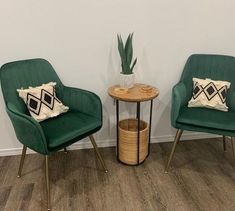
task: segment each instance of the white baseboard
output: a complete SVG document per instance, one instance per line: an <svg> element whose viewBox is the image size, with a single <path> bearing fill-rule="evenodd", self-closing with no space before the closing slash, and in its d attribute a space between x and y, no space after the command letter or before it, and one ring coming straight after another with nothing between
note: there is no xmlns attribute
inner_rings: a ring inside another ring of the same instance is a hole
<svg viewBox="0 0 235 211"><path fill-rule="evenodd" d="M211 134L201 133L185 133L184 135L183 133L181 140L185 140L202 139L219 137L219 136ZM90 141L80 141L76 143L67 148L70 150L72 150L85 149L92 148L92 143L91 145ZM151 137L151 143L157 143L170 142L174 140L174 135L166 135L162 136L155 136ZM17 155L21 154L22 150L22 148L20 147L18 148L12 148L4 149L0 149L0 156L6 156ZM97 145L100 147L109 147L116 146L116 141L115 139L112 139L108 140L97 140ZM27 154L30 154L35 153L35 152L29 149L28 151L27 149Z"/></svg>

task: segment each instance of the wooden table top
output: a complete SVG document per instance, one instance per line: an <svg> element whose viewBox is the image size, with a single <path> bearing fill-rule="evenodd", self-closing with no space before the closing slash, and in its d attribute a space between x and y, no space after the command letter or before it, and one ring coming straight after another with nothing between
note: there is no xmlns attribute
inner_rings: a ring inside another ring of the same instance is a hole
<svg viewBox="0 0 235 211"><path fill-rule="evenodd" d="M147 101L151 100L155 98L159 95L159 90L156 88L155 87L144 84L135 84L134 87L129 89L121 88L120 85L115 85L111 87L108 89L108 93L112 98L123 101L130 102L138 102Z"/></svg>

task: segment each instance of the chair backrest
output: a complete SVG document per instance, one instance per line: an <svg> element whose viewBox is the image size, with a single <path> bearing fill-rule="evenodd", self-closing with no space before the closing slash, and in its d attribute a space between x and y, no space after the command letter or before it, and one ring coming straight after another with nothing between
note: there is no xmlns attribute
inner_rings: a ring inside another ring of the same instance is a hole
<svg viewBox="0 0 235 211"><path fill-rule="evenodd" d="M187 100L191 99L193 86L192 79L193 77L202 78L202 79L209 78L213 80L222 80L231 82L231 84L227 97L227 102L228 106L235 103L230 101L232 101L232 96L235 90L235 57L222 55L212 55L198 54L194 54L189 57L184 68L180 81L184 82L186 86L187 90Z"/></svg>
<svg viewBox="0 0 235 211"><path fill-rule="evenodd" d="M6 104L9 102L13 103L20 111L26 113L27 111L26 107L23 101L19 96L16 90L22 88L27 88L30 86L34 87L42 85L43 83L47 83L52 81L57 83L57 87L63 86L59 78L53 68L49 62L43 59L31 59L29 60L17 61L5 64L1 67L0 72L0 78L3 95Z"/></svg>

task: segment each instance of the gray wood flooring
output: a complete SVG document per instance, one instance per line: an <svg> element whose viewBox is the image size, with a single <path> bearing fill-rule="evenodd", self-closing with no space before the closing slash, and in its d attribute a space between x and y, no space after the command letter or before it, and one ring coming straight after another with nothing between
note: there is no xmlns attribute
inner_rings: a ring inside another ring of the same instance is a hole
<svg viewBox="0 0 235 211"><path fill-rule="evenodd" d="M69 151L68 155L62 152L52 155L50 159L50 171L52 210L79 211L87 211L91 210L100 211L148 211L167 210L192 211L196 210L225 211L235 210L235 160L232 155L230 142L228 142L227 152L223 152L222 141L218 139L212 139L208 140L186 141L181 142L177 147L170 172L167 174L164 173L164 166L171 147L173 143L151 144L151 154L144 163L137 167L124 166L116 161L115 152L115 148L106 148L100 149L110 173L105 174L102 169L92 149L86 150ZM29 210L36 211L46 210L46 198L44 168L44 159L42 155L36 154L26 155L26 158L21 179L16 178L20 156L16 156L0 157L0 210L7 210L12 211L21 210L25 211Z"/></svg>

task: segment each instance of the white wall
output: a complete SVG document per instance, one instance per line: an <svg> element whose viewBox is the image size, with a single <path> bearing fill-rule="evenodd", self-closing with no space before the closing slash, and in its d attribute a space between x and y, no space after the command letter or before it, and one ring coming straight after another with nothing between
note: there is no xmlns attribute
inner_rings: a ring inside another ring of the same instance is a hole
<svg viewBox="0 0 235 211"><path fill-rule="evenodd" d="M113 143L115 136L115 108L111 99L107 94L107 88L118 82L118 73L120 69L120 61L117 49L116 33L120 33L125 36L130 32L134 32L134 51L138 59L136 69L138 81L157 86L161 92L161 96L154 102L153 125L153 136L160 141L168 140L174 133L169 121L171 88L178 80L187 57L193 53L213 53L235 55L235 1L231 0L179 0L175 1L165 0L148 0L144 1L138 0L88 0L84 1L78 0L63 1L55 0L9 0L5 1L0 0L0 64L15 60L38 57L46 58L51 62L64 83L71 86L80 87L94 91L101 97L104 105L104 127L97 136L98 140L107 140ZM1 94L0 99L0 152L8 152L21 146L16 139L10 122L4 110L4 103ZM130 110L129 106L124 105L122 109L124 113L126 107ZM104 144L109 142L100 141ZM143 118L148 117L143 114Z"/></svg>

